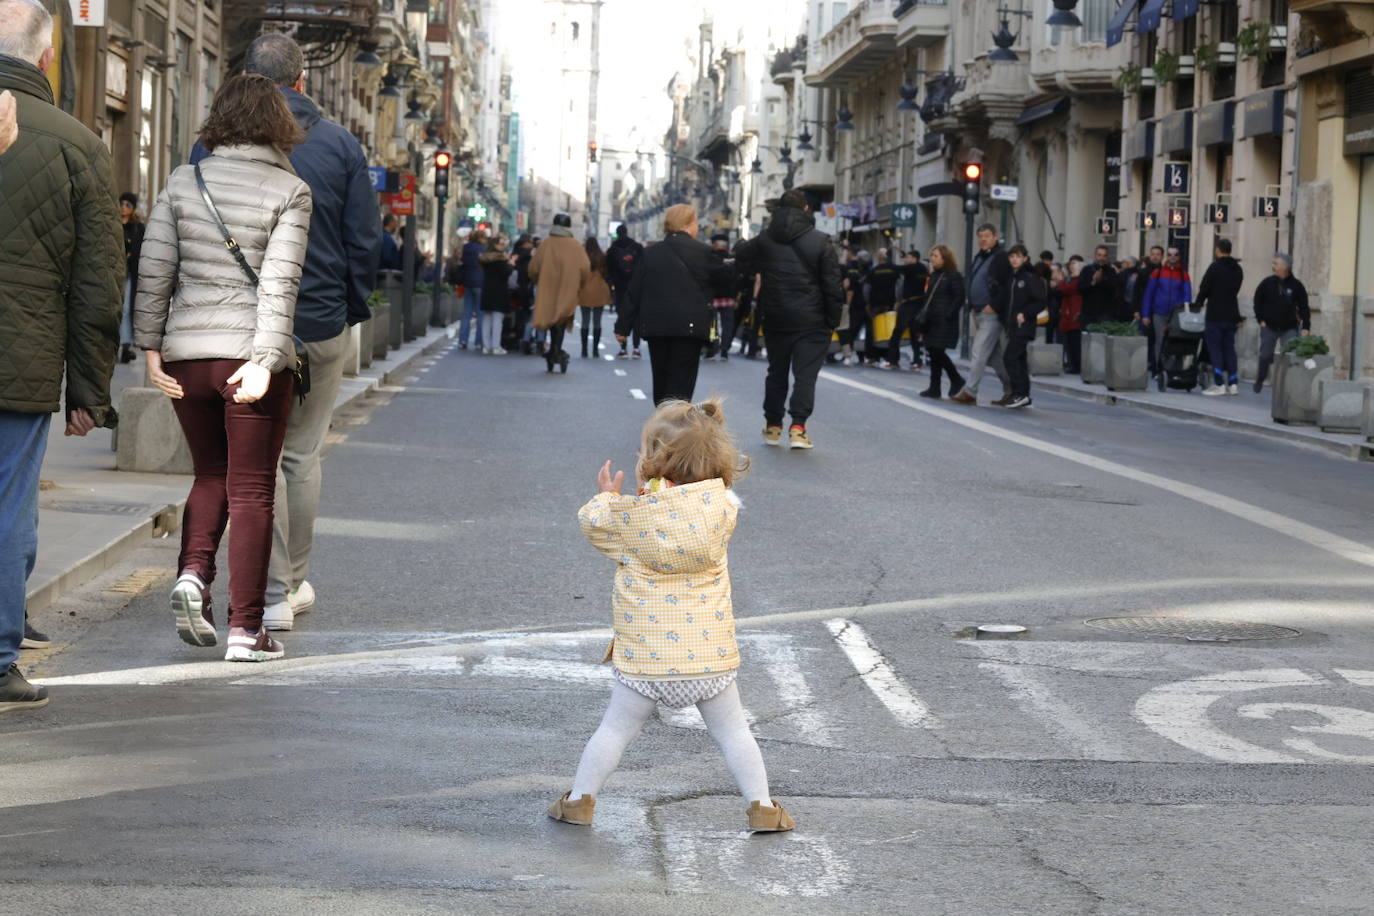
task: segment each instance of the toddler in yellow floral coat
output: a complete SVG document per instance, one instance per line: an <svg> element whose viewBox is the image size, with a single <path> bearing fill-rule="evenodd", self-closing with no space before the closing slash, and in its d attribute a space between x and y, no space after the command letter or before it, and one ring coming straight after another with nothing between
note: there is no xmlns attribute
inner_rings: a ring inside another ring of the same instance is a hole
<svg viewBox="0 0 1374 916"><path fill-rule="evenodd" d="M596 795L619 763L622 754L660 702L675 708L696 705L746 800L749 827L756 831L786 831L795 825L785 810L771 799L761 754L748 726L735 682L739 661L732 607L727 552L740 504L730 486L748 467L727 429L719 400L697 405L681 401L663 403L644 427L637 470L640 487L637 496L621 495L624 471L612 475L609 461L599 470L599 493L578 513L582 531L592 544L617 564L613 599L614 637L604 660L613 663L615 683L606 715L584 750L571 789L548 809L551 818L573 824L591 824Z"/></svg>

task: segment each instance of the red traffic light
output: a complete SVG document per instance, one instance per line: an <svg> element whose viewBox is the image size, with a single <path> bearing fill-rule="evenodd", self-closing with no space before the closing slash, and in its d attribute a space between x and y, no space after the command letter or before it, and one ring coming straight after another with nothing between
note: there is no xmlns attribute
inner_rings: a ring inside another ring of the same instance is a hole
<svg viewBox="0 0 1374 916"><path fill-rule="evenodd" d="M434 163L437 168L448 168L452 160L452 155L447 151L439 151L435 153Z"/></svg>
<svg viewBox="0 0 1374 916"><path fill-rule="evenodd" d="M963 174L966 181L980 181L983 169L980 163L966 163L963 168Z"/></svg>

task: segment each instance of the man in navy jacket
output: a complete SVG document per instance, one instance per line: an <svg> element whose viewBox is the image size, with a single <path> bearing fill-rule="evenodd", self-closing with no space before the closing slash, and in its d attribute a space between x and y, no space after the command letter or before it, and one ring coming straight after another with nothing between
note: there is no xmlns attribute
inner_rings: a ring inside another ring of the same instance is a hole
<svg viewBox="0 0 1374 916"><path fill-rule="evenodd" d="M270 629L291 630L294 616L307 610L314 604L314 589L306 582L320 493L320 457L349 350L348 327L372 317L366 301L375 284L382 243L379 205L368 173L366 156L356 138L342 126L323 118L317 105L305 94L304 60L298 44L282 33L266 33L253 41L244 57L244 71L268 76L277 83L306 137L291 153L290 163L312 191L313 210L295 315L295 334L306 343L311 369L311 392L291 413L278 474L273 547L264 624ZM191 159L197 162L207 155L198 144Z"/></svg>

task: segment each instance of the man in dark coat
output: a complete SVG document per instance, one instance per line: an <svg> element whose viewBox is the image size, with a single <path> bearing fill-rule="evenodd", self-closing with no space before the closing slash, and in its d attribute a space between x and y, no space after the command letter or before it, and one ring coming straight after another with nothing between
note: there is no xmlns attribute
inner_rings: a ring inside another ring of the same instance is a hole
<svg viewBox="0 0 1374 916"><path fill-rule="evenodd" d="M304 58L298 44L285 34L273 32L256 37L244 55L244 72L264 75L276 82L306 138L291 151L290 164L311 189L313 208L294 321L294 334L305 342L311 369L311 392L302 404L295 405L290 414L277 482L274 539L264 624L269 629L290 630L294 615L314 606L314 591L307 581L321 481L320 456L342 380L350 343L348 327L372 318L367 298L375 287L381 248L381 221L364 151L348 129L323 117L317 105L305 94ZM202 160L207 153L197 144L191 161Z"/></svg>
<svg viewBox="0 0 1374 916"><path fill-rule="evenodd" d="M631 279L644 253L644 246L630 237L627 224L621 223L616 230L616 237L607 249L607 278L612 288L615 307L618 313L624 308ZM636 331L631 335L633 344L634 356L638 359L640 339ZM629 358L630 353L623 343L618 357L622 359Z"/></svg>
<svg viewBox="0 0 1374 916"><path fill-rule="evenodd" d="M1239 310L1238 295L1243 283L1243 271L1239 263L1231 256L1232 244L1228 239L1217 239L1214 250L1214 261L1208 266L1198 287L1194 310L1201 306L1206 308L1205 337L1209 356L1213 366L1214 384L1201 393L1210 396L1238 394L1238 362L1235 341L1237 331L1243 320Z"/></svg>
<svg viewBox="0 0 1374 916"><path fill-rule="evenodd" d="M1010 279L1011 269L1006 251L998 243L997 228L991 224L984 224L977 229L978 252L969 266L966 286L970 305L976 324L976 332L972 344L972 362L964 388L950 398L954 402L970 406L977 405L977 393L987 367L992 367L1007 392L993 404L1004 407L1010 400L1011 382L1004 365L1003 348L1004 328L1000 317L1005 287Z"/></svg>
<svg viewBox="0 0 1374 916"><path fill-rule="evenodd" d="M1002 318L1007 330L1007 341L1004 353L1004 362L1011 382L1010 395L1004 406L1011 408L1022 408L1031 405L1028 347L1036 334L1036 318L1046 305L1047 289L1043 281L1029 266L1029 251L1022 245L1015 245L1007 253L1012 272L1003 290Z"/></svg>
<svg viewBox="0 0 1374 916"><path fill-rule="evenodd" d="M117 417L111 403L110 383L117 351L126 265L112 177L111 157L100 138L57 108L45 73L54 58L52 16L35 0L0 0L0 89L12 99L17 113L17 133L10 127L10 101L0 106L0 147L8 147L0 182L0 264L6 280L0 287L0 713L47 705L46 689L29 684L14 663L25 633L26 581L36 562L39 478L53 412L61 409L65 375L66 434L83 436L96 427L114 428Z"/></svg>
<svg viewBox="0 0 1374 916"><path fill-rule="evenodd" d="M450 282L456 279L464 288L463 308L459 326L458 337L460 349L468 349L470 330L475 326L475 348L481 352L485 346L494 345L484 341L481 323L481 305L485 276L481 264L481 256L486 253L488 240L485 231L476 228L470 234L466 243L462 246L457 270L450 273Z"/></svg>
<svg viewBox="0 0 1374 916"><path fill-rule="evenodd" d="M1078 287L1083 297L1080 323L1085 328L1097 323L1115 320L1118 311L1117 302L1118 291L1117 272L1110 262L1110 250L1105 246L1098 246L1094 253L1094 261L1083 269L1078 278Z"/></svg>
<svg viewBox="0 0 1374 916"><path fill-rule="evenodd" d="M1259 283L1253 298L1255 316L1260 328L1260 347L1258 371L1253 390L1256 394L1261 392L1275 353L1275 348L1299 336L1309 336L1312 324L1308 295L1304 285L1291 274L1291 257L1284 253L1276 253L1272 262L1272 273Z"/></svg>
<svg viewBox="0 0 1374 916"><path fill-rule="evenodd" d="M829 237L815 229L815 222L804 194L794 190L784 193L765 232L737 247L737 257L743 271L761 273L760 303L769 362L764 401L765 426L764 441L772 446L781 444L783 414L789 386L789 375L794 379L789 412L793 421L789 432L790 447L808 449L814 446L805 428L813 409L817 377L829 349L832 332L839 324L844 303L838 258Z"/></svg>

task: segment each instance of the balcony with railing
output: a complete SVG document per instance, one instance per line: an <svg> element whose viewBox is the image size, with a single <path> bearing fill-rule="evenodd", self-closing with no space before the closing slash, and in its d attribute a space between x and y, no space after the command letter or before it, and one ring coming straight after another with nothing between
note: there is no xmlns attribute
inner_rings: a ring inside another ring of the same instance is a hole
<svg viewBox="0 0 1374 916"><path fill-rule="evenodd" d="M949 0L902 0L893 11L897 22L896 44L900 47L925 47L943 42L950 32L951 13Z"/></svg>
<svg viewBox="0 0 1374 916"><path fill-rule="evenodd" d="M1105 42L1107 24L1118 5L1118 0L1080 0L1077 12L1082 22L1082 27L1066 28L1050 26L1035 26L1031 36L1031 78L1042 92L1098 93L1116 93L1112 83L1120 69L1131 62L1129 42L1108 47Z"/></svg>
<svg viewBox="0 0 1374 916"><path fill-rule="evenodd" d="M808 85L842 89L874 73L891 60L895 51L898 26L894 13L902 0L861 0L854 9L817 41L806 78Z"/></svg>

